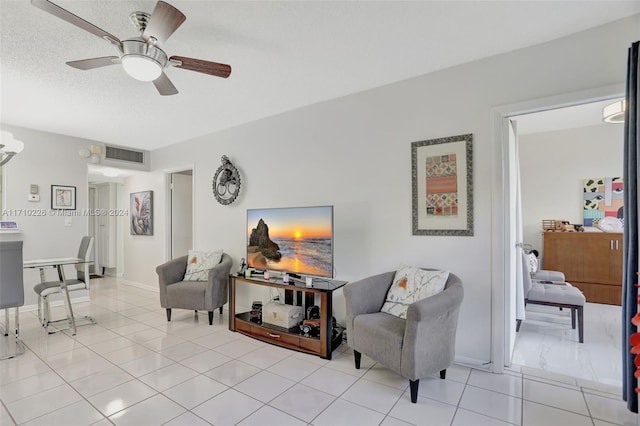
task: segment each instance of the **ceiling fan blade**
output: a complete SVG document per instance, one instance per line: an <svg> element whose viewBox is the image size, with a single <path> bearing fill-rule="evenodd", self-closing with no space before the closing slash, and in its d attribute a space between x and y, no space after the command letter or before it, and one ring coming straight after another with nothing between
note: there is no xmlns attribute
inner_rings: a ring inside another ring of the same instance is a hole
<svg viewBox="0 0 640 426"><path fill-rule="evenodd" d="M231 74L231 67L230 65L207 61L179 56L172 56L169 61L180 61L181 65L175 65L176 67L207 74L219 77L226 78Z"/></svg>
<svg viewBox="0 0 640 426"><path fill-rule="evenodd" d="M66 64L72 67L82 70L87 70L113 65L120 62L119 57L115 56L108 56L106 57L101 57L81 60L73 61L66 62Z"/></svg>
<svg viewBox="0 0 640 426"><path fill-rule="evenodd" d="M32 5L45 11L80 28L85 30L103 39L109 39L117 44L121 41L115 36L105 31L59 6L47 0L31 0Z"/></svg>
<svg viewBox="0 0 640 426"><path fill-rule="evenodd" d="M156 88L161 95L164 96L174 95L178 93L178 91L171 81L169 79L167 75L163 72L157 79L152 82Z"/></svg>
<svg viewBox="0 0 640 426"><path fill-rule="evenodd" d="M159 44L164 43L182 24L186 20L186 16L172 5L162 1L158 1L146 27L142 36L146 42L151 37L155 38Z"/></svg>

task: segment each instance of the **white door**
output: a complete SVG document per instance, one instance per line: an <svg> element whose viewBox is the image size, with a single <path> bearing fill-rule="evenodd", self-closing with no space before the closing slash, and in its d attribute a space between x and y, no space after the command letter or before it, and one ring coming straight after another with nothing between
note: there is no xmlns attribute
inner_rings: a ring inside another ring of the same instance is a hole
<svg viewBox="0 0 640 426"><path fill-rule="evenodd" d="M171 173L171 258L173 259L188 254L188 252L193 246L193 194L192 173L191 169L183 172Z"/></svg>
<svg viewBox="0 0 640 426"><path fill-rule="evenodd" d="M96 249L96 260L98 269L97 272L102 273L104 268L116 268L116 231L115 216L107 213L116 208L116 189L114 183L105 183L97 186L98 211L102 212L96 216L98 226L97 237L94 246Z"/></svg>
<svg viewBox="0 0 640 426"><path fill-rule="evenodd" d="M88 235L94 237L94 242L97 241L98 227L97 221L95 215L89 215L88 220ZM89 186L89 206L92 211L96 211L98 207L97 200L97 188L94 186ZM89 270L91 274L94 274L101 270L97 264L97 252L98 250L95 243L94 248L91 259L95 262L89 266Z"/></svg>
<svg viewBox="0 0 640 426"><path fill-rule="evenodd" d="M509 225L508 238L508 246L506 263L508 267L508 281L509 285L506 290L505 298L508 308L506 317L505 334L507 341L505 345L505 365L510 367L516 339L516 320L524 320L524 302L522 272L522 225L522 220L519 161L517 133L517 124L515 120L507 119L508 123L509 157L509 213L508 220Z"/></svg>

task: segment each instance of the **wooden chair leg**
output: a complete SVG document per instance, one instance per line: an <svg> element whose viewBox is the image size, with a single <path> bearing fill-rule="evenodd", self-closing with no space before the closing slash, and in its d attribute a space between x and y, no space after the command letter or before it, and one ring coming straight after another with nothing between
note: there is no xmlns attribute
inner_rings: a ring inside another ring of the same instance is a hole
<svg viewBox="0 0 640 426"><path fill-rule="evenodd" d="M583 310L583 306L578 306L577 309L578 320L579 340L580 343L584 343L584 325Z"/></svg>
<svg viewBox="0 0 640 426"><path fill-rule="evenodd" d="M219 307L220 316L221 315L223 314L223 306Z"/></svg>
<svg viewBox="0 0 640 426"><path fill-rule="evenodd" d="M440 371L440 377L443 381L446 377L446 369L444 369Z"/></svg>
<svg viewBox="0 0 640 426"><path fill-rule="evenodd" d="M166 311L167 321L169 321L170 323L171 319L171 308L166 308Z"/></svg>
<svg viewBox="0 0 640 426"><path fill-rule="evenodd" d="M214 311L208 311L208 315L209 325L212 325L213 323L213 319Z"/></svg>
<svg viewBox="0 0 640 426"><path fill-rule="evenodd" d="M355 363L355 367L356 369L360 369L361 361L361 353L355 350L353 350Z"/></svg>
<svg viewBox="0 0 640 426"><path fill-rule="evenodd" d="M410 380L410 384L411 402L416 404L417 400L419 384L419 380L415 380L415 381Z"/></svg>
<svg viewBox="0 0 640 426"><path fill-rule="evenodd" d="M571 317L572 329L575 329L576 327L576 308L571 308Z"/></svg>
<svg viewBox="0 0 640 426"><path fill-rule="evenodd" d="M521 324L522 320L516 320L516 332L520 332L519 331Z"/></svg>

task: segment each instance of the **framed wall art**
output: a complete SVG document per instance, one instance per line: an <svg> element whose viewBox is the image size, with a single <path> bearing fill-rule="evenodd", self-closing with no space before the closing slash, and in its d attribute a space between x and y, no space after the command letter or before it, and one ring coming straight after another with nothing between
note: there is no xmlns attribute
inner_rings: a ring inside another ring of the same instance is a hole
<svg viewBox="0 0 640 426"><path fill-rule="evenodd" d="M414 235L473 236L473 163L472 134L467 134L422 141L412 142L411 147L412 169L412 231Z"/></svg>
<svg viewBox="0 0 640 426"><path fill-rule="evenodd" d="M131 235L153 235L153 191L149 190L135 193L130 193L130 205L129 209L130 213L130 231Z"/></svg>
<svg viewBox="0 0 640 426"><path fill-rule="evenodd" d="M622 223L624 218L623 215L624 193L624 182L622 177L612 177L608 178L594 178L584 179L583 186L584 205L583 216L583 226L596 226L598 222L606 217L617 218Z"/></svg>
<svg viewBox="0 0 640 426"><path fill-rule="evenodd" d="M51 210L76 210L76 186L51 185Z"/></svg>

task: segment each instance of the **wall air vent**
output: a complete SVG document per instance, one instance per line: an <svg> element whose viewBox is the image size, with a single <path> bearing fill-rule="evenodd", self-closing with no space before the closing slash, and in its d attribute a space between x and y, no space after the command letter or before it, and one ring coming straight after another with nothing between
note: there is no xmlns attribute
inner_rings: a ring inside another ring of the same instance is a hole
<svg viewBox="0 0 640 426"><path fill-rule="evenodd" d="M105 158L109 160L124 161L132 163L141 164L145 164L144 157L144 151L137 151L110 146L106 146L106 153Z"/></svg>

